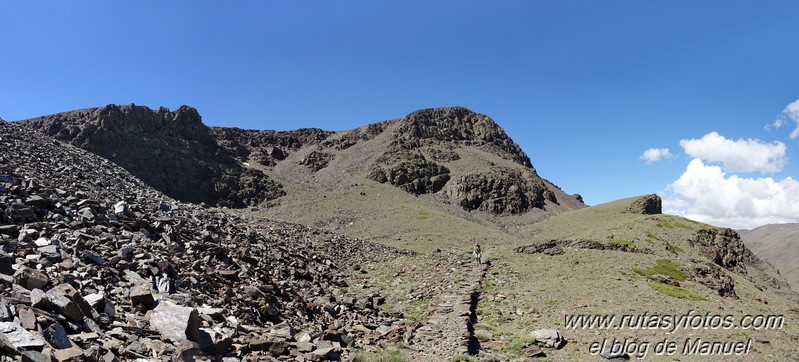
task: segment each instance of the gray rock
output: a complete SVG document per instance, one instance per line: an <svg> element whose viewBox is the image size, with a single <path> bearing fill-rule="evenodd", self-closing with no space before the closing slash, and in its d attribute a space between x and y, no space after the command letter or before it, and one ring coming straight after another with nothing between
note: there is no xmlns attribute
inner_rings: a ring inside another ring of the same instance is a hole
<svg viewBox="0 0 799 362"><path fill-rule="evenodd" d="M16 323L10 322L0 322L0 350L5 349L9 349L13 351L20 351L20 349L37 349L41 350L46 344L46 341L42 338L29 332Z"/></svg>
<svg viewBox="0 0 799 362"><path fill-rule="evenodd" d="M35 269L30 268L25 266L22 266L13 275L16 282L18 284L24 288L30 290L36 288L42 288L46 286L50 281L47 275Z"/></svg>
<svg viewBox="0 0 799 362"><path fill-rule="evenodd" d="M158 331L165 337L175 341L179 341L185 339L196 342L200 342L200 320L198 312L195 308L180 306L168 300L163 300L153 309L150 318L150 324L152 328Z"/></svg>
<svg viewBox="0 0 799 362"><path fill-rule="evenodd" d="M105 260L104 258L89 250L85 250L83 253L84 258L87 259L93 263L99 265L103 265L105 264Z"/></svg>
<svg viewBox="0 0 799 362"><path fill-rule="evenodd" d="M653 281L679 287L680 283L676 280L668 276L660 274L655 274L650 277Z"/></svg>
<svg viewBox="0 0 799 362"><path fill-rule="evenodd" d="M44 246L37 249L39 252L49 257L56 257L56 259L60 259L60 254L58 246L54 245L47 245L49 246Z"/></svg>
<svg viewBox="0 0 799 362"><path fill-rule="evenodd" d="M205 315L212 318L219 318L223 316L224 310L223 308L217 308L204 306L204 307L197 308L198 312L203 315Z"/></svg>
<svg viewBox="0 0 799 362"><path fill-rule="evenodd" d="M18 313L19 321L22 327L28 330L36 330L36 326L37 320L35 314L28 308L18 308Z"/></svg>
<svg viewBox="0 0 799 362"><path fill-rule="evenodd" d="M152 294L151 289L149 284L140 284L133 287L130 292L130 298L131 302L134 307L139 307L146 311L151 309L153 304L155 300Z"/></svg>
<svg viewBox="0 0 799 362"><path fill-rule="evenodd" d="M124 201L120 201L114 205L114 213L118 215L127 215L129 212L128 208L128 204Z"/></svg>
<svg viewBox="0 0 799 362"><path fill-rule="evenodd" d="M72 297L74 289L69 284L62 284L51 289L46 292L47 298L53 310L72 321L78 323L82 322L84 315L79 306L74 302Z"/></svg>
<svg viewBox="0 0 799 362"><path fill-rule="evenodd" d="M36 288L31 290L30 297L32 306L38 308L48 310L46 309L50 309L50 303L45 292L40 289Z"/></svg>
<svg viewBox="0 0 799 362"><path fill-rule="evenodd" d="M39 208L44 208L48 207L49 203L49 201L38 195L34 195L25 199L25 204L31 206Z"/></svg>
<svg viewBox="0 0 799 362"><path fill-rule="evenodd" d="M50 240L46 238L41 237L34 241L35 246L41 247L51 245L51 241Z"/></svg>
<svg viewBox="0 0 799 362"><path fill-rule="evenodd" d="M13 314L10 312L9 307L7 302L3 300L0 300L0 322L11 321L13 318Z"/></svg>
<svg viewBox="0 0 799 362"><path fill-rule="evenodd" d="M600 356L606 359L619 359L626 360L630 359L629 355L621 348L614 349L612 348L608 348L600 353Z"/></svg>
<svg viewBox="0 0 799 362"><path fill-rule="evenodd" d="M99 305L105 302L105 297L103 293L93 293L87 295L83 297L85 301L94 308L95 308Z"/></svg>
<svg viewBox="0 0 799 362"><path fill-rule="evenodd" d="M558 349L562 347L566 344L566 340L557 330L553 329L541 329L530 332L530 336L536 339L536 343L544 347Z"/></svg>

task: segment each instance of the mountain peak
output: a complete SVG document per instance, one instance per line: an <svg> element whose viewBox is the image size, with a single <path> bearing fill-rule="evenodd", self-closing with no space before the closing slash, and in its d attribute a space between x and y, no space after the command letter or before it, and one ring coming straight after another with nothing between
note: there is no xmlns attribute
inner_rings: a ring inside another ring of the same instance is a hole
<svg viewBox="0 0 799 362"><path fill-rule="evenodd" d="M460 106L422 109L411 113L402 118L397 134L398 141L413 147L420 145L419 140L431 140L435 142L452 142L484 148L490 152L532 169L533 167L529 158L521 149L492 118Z"/></svg>

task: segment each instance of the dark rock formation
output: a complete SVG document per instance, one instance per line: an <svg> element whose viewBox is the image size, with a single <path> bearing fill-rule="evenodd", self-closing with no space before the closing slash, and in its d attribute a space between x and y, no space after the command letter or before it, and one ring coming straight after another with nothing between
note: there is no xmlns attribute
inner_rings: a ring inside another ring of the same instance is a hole
<svg viewBox="0 0 799 362"><path fill-rule="evenodd" d="M460 156L453 148L441 149L430 147L426 151L430 156L433 161L440 162L451 162L459 160Z"/></svg>
<svg viewBox="0 0 799 362"><path fill-rule="evenodd" d="M332 153L316 151L313 151L305 157L299 163L308 167L315 172L320 170L326 167L330 161L331 161L336 157Z"/></svg>
<svg viewBox="0 0 799 362"><path fill-rule="evenodd" d="M735 284L732 278L719 266L713 263L705 263L693 267L689 273L689 277L717 292L719 296L737 299L738 297L734 289Z"/></svg>
<svg viewBox="0 0 799 362"><path fill-rule="evenodd" d="M597 250L613 250L625 252L649 254L653 253L651 249L644 247L638 247L630 245L606 243L590 240L551 240L546 242L519 247L515 250L520 253L530 254L543 253L549 255L555 255L562 254L563 248L573 248Z"/></svg>
<svg viewBox="0 0 799 362"><path fill-rule="evenodd" d="M662 214L662 200L659 196L655 194L643 196L633 201L625 212L636 214Z"/></svg>
<svg viewBox="0 0 799 362"><path fill-rule="evenodd" d="M281 186L259 171L248 170L217 145L195 108L183 106L172 112L163 107L156 110L134 105L125 106L109 105L105 107L63 113L22 121L24 125L41 130L51 136L102 156L121 166L153 187L176 199L197 203L201 202L239 207L277 198L285 193Z"/></svg>
<svg viewBox="0 0 799 362"><path fill-rule="evenodd" d="M451 182L451 185L447 188L446 193L450 198L456 200L464 210L483 210L494 214L519 213L535 208L543 209L545 198L553 198L541 179L533 177L529 174L525 175L522 171L500 168L496 168L490 172L469 174Z"/></svg>
<svg viewBox="0 0 799 362"><path fill-rule="evenodd" d="M437 192L450 180L449 169L434 162L428 161L422 156L417 154L406 155L399 153L395 153L396 158L384 157L375 164L372 167L368 177L376 181L383 183L387 182L408 192L416 195Z"/></svg>
<svg viewBox="0 0 799 362"><path fill-rule="evenodd" d="M367 126L344 132L344 134L340 137L331 137L320 144L324 147L331 148L338 150L342 150L351 147L361 141L369 140L380 134L385 130L386 124L385 122L368 124Z"/></svg>
<svg viewBox="0 0 799 362"><path fill-rule="evenodd" d="M209 127L209 132L217 141L221 147L241 162L256 162L269 167L273 166L287 157L288 153L296 151L303 147L317 145L334 133L314 128L299 129L292 131L246 130L235 128Z"/></svg>
<svg viewBox="0 0 799 362"><path fill-rule="evenodd" d="M692 247L698 249L699 253L712 261L717 265L729 270L741 273L746 275L746 270L745 261L754 259L755 257L744 245L739 235L735 230L727 228L721 229L710 228L698 230L689 241Z"/></svg>

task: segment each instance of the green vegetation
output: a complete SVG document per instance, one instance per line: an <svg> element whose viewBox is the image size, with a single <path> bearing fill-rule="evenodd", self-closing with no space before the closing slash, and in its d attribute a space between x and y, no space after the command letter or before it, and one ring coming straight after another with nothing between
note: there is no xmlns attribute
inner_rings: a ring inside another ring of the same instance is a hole
<svg viewBox="0 0 799 362"><path fill-rule="evenodd" d="M508 340L508 346L502 348L502 352L508 353L512 353L518 355L523 355L523 349L529 346L535 342L535 339L531 337L513 337Z"/></svg>
<svg viewBox="0 0 799 362"><path fill-rule="evenodd" d="M657 291L663 294L671 296L682 299L685 299L693 301L703 301L708 299L703 296L686 289L662 283L651 283L650 286Z"/></svg>
<svg viewBox="0 0 799 362"><path fill-rule="evenodd" d="M656 227L663 227L671 229L676 227L677 228L681 228L690 230L694 228L682 222L683 221L692 222L691 220L673 217L664 215L654 219L658 221Z"/></svg>
<svg viewBox="0 0 799 362"><path fill-rule="evenodd" d="M419 300L415 301L406 307L402 309L404 320L405 325L411 325L417 322L420 322L424 320L426 310L430 300L429 298Z"/></svg>
<svg viewBox="0 0 799 362"><path fill-rule="evenodd" d="M642 269L643 268L633 268L633 271L638 274L647 278L650 278L654 275L658 274L668 276L679 281L685 281L686 273L681 270L679 264L676 262L665 259L658 259L655 266Z"/></svg>
<svg viewBox="0 0 799 362"><path fill-rule="evenodd" d="M674 245L672 245L673 248L675 252L680 253L685 253L684 249L678 246Z"/></svg>
<svg viewBox="0 0 799 362"><path fill-rule="evenodd" d="M389 349L382 352L374 352L374 353L363 351L359 351L355 353L354 362L407 362L410 360L397 349Z"/></svg>
<svg viewBox="0 0 799 362"><path fill-rule="evenodd" d="M687 229L692 229L691 227L680 222L676 221L672 224L676 227Z"/></svg>
<svg viewBox="0 0 799 362"><path fill-rule="evenodd" d="M473 325L474 329L484 329L492 332L496 330L496 327L490 324L483 322L478 322Z"/></svg>
<svg viewBox="0 0 799 362"><path fill-rule="evenodd" d="M462 354L457 354L452 357L452 362L459 362L472 361L472 358L466 355Z"/></svg>

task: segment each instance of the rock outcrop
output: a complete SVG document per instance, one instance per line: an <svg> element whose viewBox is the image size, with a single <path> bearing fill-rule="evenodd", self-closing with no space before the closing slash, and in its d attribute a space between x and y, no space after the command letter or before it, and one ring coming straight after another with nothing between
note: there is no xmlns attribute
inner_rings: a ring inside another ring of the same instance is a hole
<svg viewBox="0 0 799 362"><path fill-rule="evenodd" d="M527 211L533 208L543 209L545 200L557 202L552 192L548 189L542 180L522 171L499 168L486 172L469 174L450 182L445 192L450 199L456 200L464 210L480 210L489 212L493 214L520 213Z"/></svg>
<svg viewBox="0 0 799 362"><path fill-rule="evenodd" d="M318 145L334 133L316 128L308 128L291 131L245 130L237 128L209 127L209 132L216 139L220 146L240 162L256 162L264 166L271 167L284 160L290 152L296 151L304 147Z"/></svg>
<svg viewBox="0 0 799 362"><path fill-rule="evenodd" d="M657 194L652 194L643 196L633 201L625 212L636 214L643 214L647 215L658 214L662 214L662 200Z"/></svg>
<svg viewBox="0 0 799 362"><path fill-rule="evenodd" d="M717 266L742 275L751 281L758 280L758 286L762 288L772 288L785 291L791 295L790 288L788 283L771 264L758 258L750 249L746 248L738 233L734 229L724 228L705 228L697 231L692 238L688 240L691 246ZM734 295L732 281L725 279L723 274L711 270L711 272L700 272L696 274L713 276L712 288L718 289L720 294Z"/></svg>
<svg viewBox="0 0 799 362"><path fill-rule="evenodd" d="M172 111L162 107L155 110L141 106L129 105L125 106L109 105L105 107L68 112L22 121L24 125L41 130L48 135L99 155L121 166L153 187L176 199L191 202L240 207L274 199L284 194L281 186L259 171L247 169L238 162L223 148L219 147L195 109L185 106Z"/></svg>
<svg viewBox="0 0 799 362"><path fill-rule="evenodd" d="M423 155L415 153L392 152L386 152L372 167L368 177L375 181L383 183L387 182L408 192L416 195L428 193L435 193L442 189L450 178L449 169L437 163L427 160Z"/></svg>
<svg viewBox="0 0 799 362"><path fill-rule="evenodd" d="M318 171L326 167L329 163L336 156L331 153L319 151L313 151L305 157L300 161L300 164L307 166L314 171Z"/></svg>
<svg viewBox="0 0 799 362"><path fill-rule="evenodd" d="M710 228L698 230L689 242L691 246L698 249L699 253L707 258L717 265L726 269L746 275L746 268L745 261L755 258L751 251L746 248L741 240L739 235L735 230L727 228L722 229Z"/></svg>

